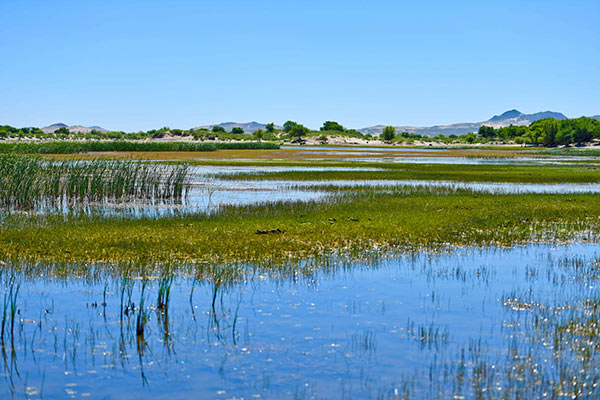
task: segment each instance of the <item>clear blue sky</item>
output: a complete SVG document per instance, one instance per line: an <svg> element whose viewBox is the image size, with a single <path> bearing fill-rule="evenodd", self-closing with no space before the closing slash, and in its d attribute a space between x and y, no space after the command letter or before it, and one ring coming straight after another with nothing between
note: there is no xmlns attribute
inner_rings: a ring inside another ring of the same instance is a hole
<svg viewBox="0 0 600 400"><path fill-rule="evenodd" d="M514 107L526 113L547 110L560 111L571 117L600 113L600 1L568 1L312 1L216 0L212 1L46 0L0 0L0 124L19 126L44 126L56 122L98 126L129 131L145 130L165 126L184 128L226 121L284 122L290 118L317 129L324 120L335 120L349 127L358 128L376 124L423 125L483 120Z"/></svg>

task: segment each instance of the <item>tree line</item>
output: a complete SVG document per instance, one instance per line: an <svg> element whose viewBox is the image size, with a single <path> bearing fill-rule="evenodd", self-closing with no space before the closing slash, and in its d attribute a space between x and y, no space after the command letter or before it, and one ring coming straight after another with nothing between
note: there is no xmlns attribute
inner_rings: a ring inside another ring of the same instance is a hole
<svg viewBox="0 0 600 400"><path fill-rule="evenodd" d="M235 140L258 140L275 141L288 139L296 141L308 136L316 137L324 144L331 136L341 136L349 138L360 138L368 141L378 139L374 135L362 133L354 129L348 129L336 121L325 121L318 131L312 130L297 122L288 119L279 130L274 123L266 124L265 129L260 129L246 135L242 127L234 127L228 132L224 127L217 125L210 128L202 128L185 130L166 127L143 132L129 133L114 131L109 132L94 130L88 133L70 132L68 128L62 127L51 133L46 133L36 127L17 128L7 125L0 126L0 139L8 138L73 139L102 139L135 140L153 138L161 138L167 135L185 137L191 136L196 140L220 140L224 141ZM524 144L552 147L561 145L584 144L600 138L600 121L593 118L581 117L581 118L558 120L550 118L536 121L528 126L510 126L499 128L482 125L476 134L472 132L462 135L438 135L433 137L409 132L397 132L393 126L386 126L378 138L389 143L412 143L416 141L447 143L481 143L498 142Z"/></svg>
<svg viewBox="0 0 600 400"><path fill-rule="evenodd" d="M478 133L479 137L486 140L499 140L505 142L512 142L520 144L542 145L548 147L554 147L560 145L566 146L574 144L581 145L590 142L595 139L600 139L600 121L593 118L582 117L580 118L558 120L551 118L539 120L534 122L528 126L509 126L496 129L488 126L480 126Z"/></svg>

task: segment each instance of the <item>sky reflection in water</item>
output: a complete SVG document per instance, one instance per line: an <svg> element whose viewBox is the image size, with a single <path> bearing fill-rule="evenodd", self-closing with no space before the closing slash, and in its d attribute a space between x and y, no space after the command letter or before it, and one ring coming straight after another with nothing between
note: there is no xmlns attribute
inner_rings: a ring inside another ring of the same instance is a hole
<svg viewBox="0 0 600 400"><path fill-rule="evenodd" d="M263 397L268 398L295 397L372 398L406 392L417 398L443 393L445 397L457 394L472 396L483 388L497 395L519 393L530 399L545 391L569 392L556 386L562 374L575 374L575 391L596 381L600 371L598 338L587 337L583 328L575 337L560 329L570 323L583 327L595 315L589 311L598 306L597 244L552 247L539 245L508 249L461 249L452 254L403 256L355 264L334 263L308 276L269 278L258 272L243 282L222 286L181 277L174 280L168 312L156 310L158 281L151 281L145 293L148 322L143 338L136 335L136 309L126 311L120 324L122 280L106 277L94 281L23 278L18 300L20 313L13 342L6 336L0 398L23 397L25 391L32 397L61 398L65 396L101 398L164 398L192 396L199 398ZM141 281L130 281L131 301L139 306ZM557 334L562 334L559 349L554 344ZM598 388L586 388L599 396Z"/></svg>

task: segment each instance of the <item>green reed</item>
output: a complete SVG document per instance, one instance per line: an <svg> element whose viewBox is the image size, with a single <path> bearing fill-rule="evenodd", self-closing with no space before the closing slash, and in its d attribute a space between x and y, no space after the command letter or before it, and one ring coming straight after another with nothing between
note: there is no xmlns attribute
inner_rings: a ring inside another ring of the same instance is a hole
<svg viewBox="0 0 600 400"><path fill-rule="evenodd" d="M174 152L182 151L193 152L207 152L228 149L278 149L279 145L272 142L221 142L217 143L209 142L148 142L118 141L70 141L24 142L0 143L0 153L35 154L70 154L92 152Z"/></svg>
<svg viewBox="0 0 600 400"><path fill-rule="evenodd" d="M142 282L139 307L139 312L137 316L136 325L136 333L138 337L143 337L145 328L147 321L148 317L147 312L144 307L145 307L145 292L147 284L147 280L143 278Z"/></svg>
<svg viewBox="0 0 600 400"><path fill-rule="evenodd" d="M15 281L14 277L11 277L8 283L8 290L4 297L2 315L2 320L0 326L0 340L4 343L5 330L14 338L14 327L17 310L17 299L20 288L20 284ZM10 322L10 327L6 324Z"/></svg>
<svg viewBox="0 0 600 400"><path fill-rule="evenodd" d="M174 275L168 273L163 273L158 282L158 286L157 309L167 312L169 304L171 288L174 279Z"/></svg>
<svg viewBox="0 0 600 400"><path fill-rule="evenodd" d="M134 161L69 161L49 162L36 157L5 154L0 156L0 206L12 208L30 208L69 205L80 203L112 201L129 201L143 199L164 200L181 200L187 193L186 184L189 167L185 164L174 166L160 166Z"/></svg>

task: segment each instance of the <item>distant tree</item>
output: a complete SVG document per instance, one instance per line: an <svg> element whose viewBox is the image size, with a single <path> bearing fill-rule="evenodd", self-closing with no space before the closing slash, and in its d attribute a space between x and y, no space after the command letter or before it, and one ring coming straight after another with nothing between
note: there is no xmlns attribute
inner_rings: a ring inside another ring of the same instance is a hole
<svg viewBox="0 0 600 400"><path fill-rule="evenodd" d="M530 125L530 130L540 132L537 142L549 147L553 147L557 145L557 136L559 127L559 123L556 119L549 118L545 119L536 121Z"/></svg>
<svg viewBox="0 0 600 400"><path fill-rule="evenodd" d="M217 133L224 133L227 131L222 126L218 126L216 125L212 127L212 132Z"/></svg>
<svg viewBox="0 0 600 400"><path fill-rule="evenodd" d="M591 141L594 137L596 133L596 135L600 134L600 121L589 118L583 117L573 121L573 138L575 142L580 144Z"/></svg>
<svg viewBox="0 0 600 400"><path fill-rule="evenodd" d="M66 127L61 127L54 132L56 134L65 135L69 135L70 133L69 129Z"/></svg>
<svg viewBox="0 0 600 400"><path fill-rule="evenodd" d="M244 129L240 127L234 127L233 129L232 127L231 133L236 134L242 134L244 133Z"/></svg>
<svg viewBox="0 0 600 400"><path fill-rule="evenodd" d="M271 133L275 132L275 124L273 123L268 123L265 128L267 132Z"/></svg>
<svg viewBox="0 0 600 400"><path fill-rule="evenodd" d="M283 126L283 130L287 133L290 133L294 126L298 125L296 122L288 120L288 121L285 122Z"/></svg>
<svg viewBox="0 0 600 400"><path fill-rule="evenodd" d="M340 124L334 121L325 121L320 129L322 131L337 131L344 132L345 128Z"/></svg>
<svg viewBox="0 0 600 400"><path fill-rule="evenodd" d="M471 144L475 142L477 140L477 136L472 132L469 132L468 134L464 136L465 141Z"/></svg>
<svg viewBox="0 0 600 400"><path fill-rule="evenodd" d="M489 126L483 125L479 128L478 134L480 137L488 139L492 139L492 138L496 137L496 132L494 128Z"/></svg>
<svg viewBox="0 0 600 400"><path fill-rule="evenodd" d="M300 139L303 136L310 132L310 130L302 125L300 124L295 124L291 129L289 132L289 135L296 138Z"/></svg>
<svg viewBox="0 0 600 400"><path fill-rule="evenodd" d="M388 142L394 139L395 137L396 132L394 127L392 126L386 126L383 130L381 137L384 141L388 141Z"/></svg>
<svg viewBox="0 0 600 400"><path fill-rule="evenodd" d="M264 131L261 129L257 129L253 134L253 136L259 140L261 140L262 139L264 135Z"/></svg>
<svg viewBox="0 0 600 400"><path fill-rule="evenodd" d="M573 130L568 127L564 127L560 129L559 129L556 135L556 143L559 145L568 145L574 142L574 134Z"/></svg>

